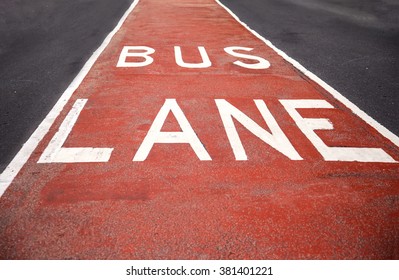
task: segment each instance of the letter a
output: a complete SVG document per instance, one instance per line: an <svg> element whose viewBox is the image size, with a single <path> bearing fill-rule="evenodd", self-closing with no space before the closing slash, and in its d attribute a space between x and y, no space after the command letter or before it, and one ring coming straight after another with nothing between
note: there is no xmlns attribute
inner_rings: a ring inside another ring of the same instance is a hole
<svg viewBox="0 0 399 280"><path fill-rule="evenodd" d="M144 161L155 143L189 143L196 154L201 161L207 161L212 160L208 153L202 144L189 123L184 114L178 105L175 99L166 99L164 104L160 110L142 143L132 161ZM173 113L182 131L178 132L162 132L161 130L170 111Z"/></svg>

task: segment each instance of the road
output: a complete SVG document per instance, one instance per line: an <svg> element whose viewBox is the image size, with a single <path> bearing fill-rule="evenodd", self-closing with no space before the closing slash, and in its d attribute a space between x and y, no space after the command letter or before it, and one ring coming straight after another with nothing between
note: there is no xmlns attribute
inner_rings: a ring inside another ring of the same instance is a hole
<svg viewBox="0 0 399 280"><path fill-rule="evenodd" d="M398 20L399 4L394 0L386 0L377 2L353 1L317 1L309 0L291 1L255 0L249 1L221 1L230 8L247 24L340 92L395 134L399 135L399 93L399 48L399 24ZM0 43L0 96L0 172L5 168L53 106L61 94L77 74L84 63L113 27L131 1L127 0L113 1L108 0L94 1L23 1L17 6L14 1L8 0L0 2L1 17L0 34L2 39Z"/></svg>
<svg viewBox="0 0 399 280"><path fill-rule="evenodd" d="M249 1L231 0L221 0L239 17L252 28L288 54L340 92L382 124L397 135L399 134L399 16L399 1L393 0L370 1L354 0L253 0Z"/></svg>
<svg viewBox="0 0 399 280"><path fill-rule="evenodd" d="M131 2L127 0L118 1L104 0L95 1L85 0L69 1L65 0L59 1L44 0L32 1L21 1L5 0L0 3L0 131L0 172L4 169L38 126L93 52L101 43L104 38L114 27Z"/></svg>
<svg viewBox="0 0 399 280"><path fill-rule="evenodd" d="M98 50L87 48L86 54L72 60L80 63L90 57L67 88L46 105L53 108L0 176L0 258L7 259L397 259L399 255L399 199L399 138L351 102L355 96L337 92L317 76L324 74L316 67L309 73L305 59L299 65L288 48L288 55L260 35L245 27L228 8L213 0L142 0L133 2L119 18L109 19L109 30L98 36ZM322 11L334 11L341 16L346 13L326 3ZM301 2L301 6L314 7L314 2ZM82 1L82 7L93 2Z"/></svg>

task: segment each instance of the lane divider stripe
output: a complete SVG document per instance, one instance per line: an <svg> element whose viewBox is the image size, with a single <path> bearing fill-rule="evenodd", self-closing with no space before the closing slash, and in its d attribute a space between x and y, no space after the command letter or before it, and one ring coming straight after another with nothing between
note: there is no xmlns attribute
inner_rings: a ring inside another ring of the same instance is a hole
<svg viewBox="0 0 399 280"><path fill-rule="evenodd" d="M134 0L131 5L121 18L116 26L108 35L99 47L88 60L75 78L61 96L60 98L45 118L6 168L0 175L0 197L1 197L37 147L49 130L69 100L72 95L79 86L103 51L108 45L113 37L120 28L128 16L138 4L139 0ZM263 37L244 23L228 8L218 0L214 0L223 8L238 22L256 37L262 41L284 59L309 78L323 88L360 118L367 123L382 135L394 144L399 147L399 137L394 134L372 118L341 94L304 67L298 62L276 47L268 40Z"/></svg>
<svg viewBox="0 0 399 280"><path fill-rule="evenodd" d="M343 104L355 114L386 138L398 147L399 147L399 137L390 131L371 117L340 93L322 80L312 72L308 70L297 61L289 56L284 52L273 45L270 41L266 39L239 19L233 12L218 0L215 0L218 4L226 10L233 18L254 35L259 39L263 41L267 46L271 48L279 55L285 60L291 64L309 78L323 88L328 92L336 99Z"/></svg>
<svg viewBox="0 0 399 280"><path fill-rule="evenodd" d="M33 152L48 132L56 119L59 115L69 100L72 95L79 86L90 70L101 54L108 45L113 37L118 31L128 16L134 9L140 0L134 0L128 9L124 14L115 27L107 36L99 47L91 56L77 75L42 122L41 123L13 159L0 176L0 197L1 197L30 157Z"/></svg>

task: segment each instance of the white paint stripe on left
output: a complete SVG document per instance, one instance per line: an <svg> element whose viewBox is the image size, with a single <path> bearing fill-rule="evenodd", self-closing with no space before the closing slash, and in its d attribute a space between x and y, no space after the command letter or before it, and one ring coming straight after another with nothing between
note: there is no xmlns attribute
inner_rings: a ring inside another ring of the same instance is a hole
<svg viewBox="0 0 399 280"><path fill-rule="evenodd" d="M114 29L110 32L96 51L92 55L72 82L64 92L60 98L46 117L23 146L14 158L6 168L0 175L0 197L1 197L30 157L33 152L48 132L56 119L72 95L79 86L101 54L108 45L113 37L121 27L128 16L138 4L139 0L135 0L124 14Z"/></svg>
<svg viewBox="0 0 399 280"><path fill-rule="evenodd" d="M65 148L63 145L71 132L80 114L88 100L86 99L77 99L72 108L60 126L58 130L44 151L38 162L39 163L66 163L99 162L108 162L114 148L104 148L82 147L71 147Z"/></svg>

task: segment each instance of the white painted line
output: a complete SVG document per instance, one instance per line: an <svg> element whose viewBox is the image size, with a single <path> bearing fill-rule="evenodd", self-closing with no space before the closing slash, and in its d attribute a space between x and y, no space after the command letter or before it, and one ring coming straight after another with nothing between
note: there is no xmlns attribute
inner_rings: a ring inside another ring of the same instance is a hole
<svg viewBox="0 0 399 280"><path fill-rule="evenodd" d="M380 148L352 147L333 147L327 146L319 136L313 131L328 130L333 130L333 125L329 119L319 118L305 118L301 116L297 109L307 108L305 109L316 108L320 109L324 108L329 109L335 108L330 103L325 100L299 99L289 99L287 100L280 100L280 102L294 121L298 127L320 153L326 161L347 161L370 162L379 162L396 163L396 161L383 150Z"/></svg>
<svg viewBox="0 0 399 280"><path fill-rule="evenodd" d="M166 99L164 104L161 108L154 120L147 134L132 161L145 161L155 143L186 143L190 145L198 157L202 161L211 161L212 159L201 142L181 109L175 99ZM176 119L180 127L181 131L177 132L165 132L161 131L170 112L172 113Z"/></svg>
<svg viewBox="0 0 399 280"><path fill-rule="evenodd" d="M202 61L201 63L187 63L183 61L181 47L179 46L174 46L175 56L175 60L177 64L178 65L185 68L207 68L211 66L212 64L206 51L204 47L199 45L198 50L199 50Z"/></svg>
<svg viewBox="0 0 399 280"><path fill-rule="evenodd" d="M47 133L62 110L74 92L79 86L100 55L108 45L112 38L121 27L128 16L138 4L139 0L135 0L122 17L112 32L110 32L98 49L92 55L72 82L64 92L60 98L46 117L23 146L5 170L0 175L0 198L22 168L38 145ZM388 139L394 144L399 147L399 137L391 132L365 113L345 97L328 85L314 74L309 71L299 63L277 48L269 41L264 38L255 31L250 28L244 23L230 10L218 0L214 0L244 27L296 68L322 87L338 100L382 135Z"/></svg>
<svg viewBox="0 0 399 280"><path fill-rule="evenodd" d="M223 99L216 99L215 102L217 106L228 138L234 154L237 161L243 161L248 160L246 153L234 123L233 118L253 134L266 143L292 160L302 160L302 158L295 149L274 118L263 100L254 100L255 104L262 116L270 131L270 132L266 130L242 112L225 100Z"/></svg>
<svg viewBox="0 0 399 280"><path fill-rule="evenodd" d="M61 96L60 98L46 117L23 146L14 158L6 168L0 175L0 198L12 182L43 138L48 132L50 128L74 92L79 86L100 55L108 45L111 40L118 30L119 30L126 19L136 6L139 0L135 0L119 21L115 28L110 32L96 51L92 55L75 78Z"/></svg>
<svg viewBox="0 0 399 280"><path fill-rule="evenodd" d="M332 95L332 96L343 104L355 114L372 127L382 135L389 140L399 148L399 137L390 131L367 114L341 94L318 77L314 74L308 70L298 62L289 56L284 52L276 47L268 40L263 37L258 33L250 28L248 25L243 22L228 8L218 0L214 0L222 7L237 21L244 27L271 48L279 55L285 60L291 64L309 78L315 82L323 88Z"/></svg>
<svg viewBox="0 0 399 280"><path fill-rule="evenodd" d="M65 148L63 145L67 139L73 128L80 114L88 100L86 99L77 99L75 103L55 134L37 163L61 163L104 162L108 162L114 148L104 148L82 147Z"/></svg>

